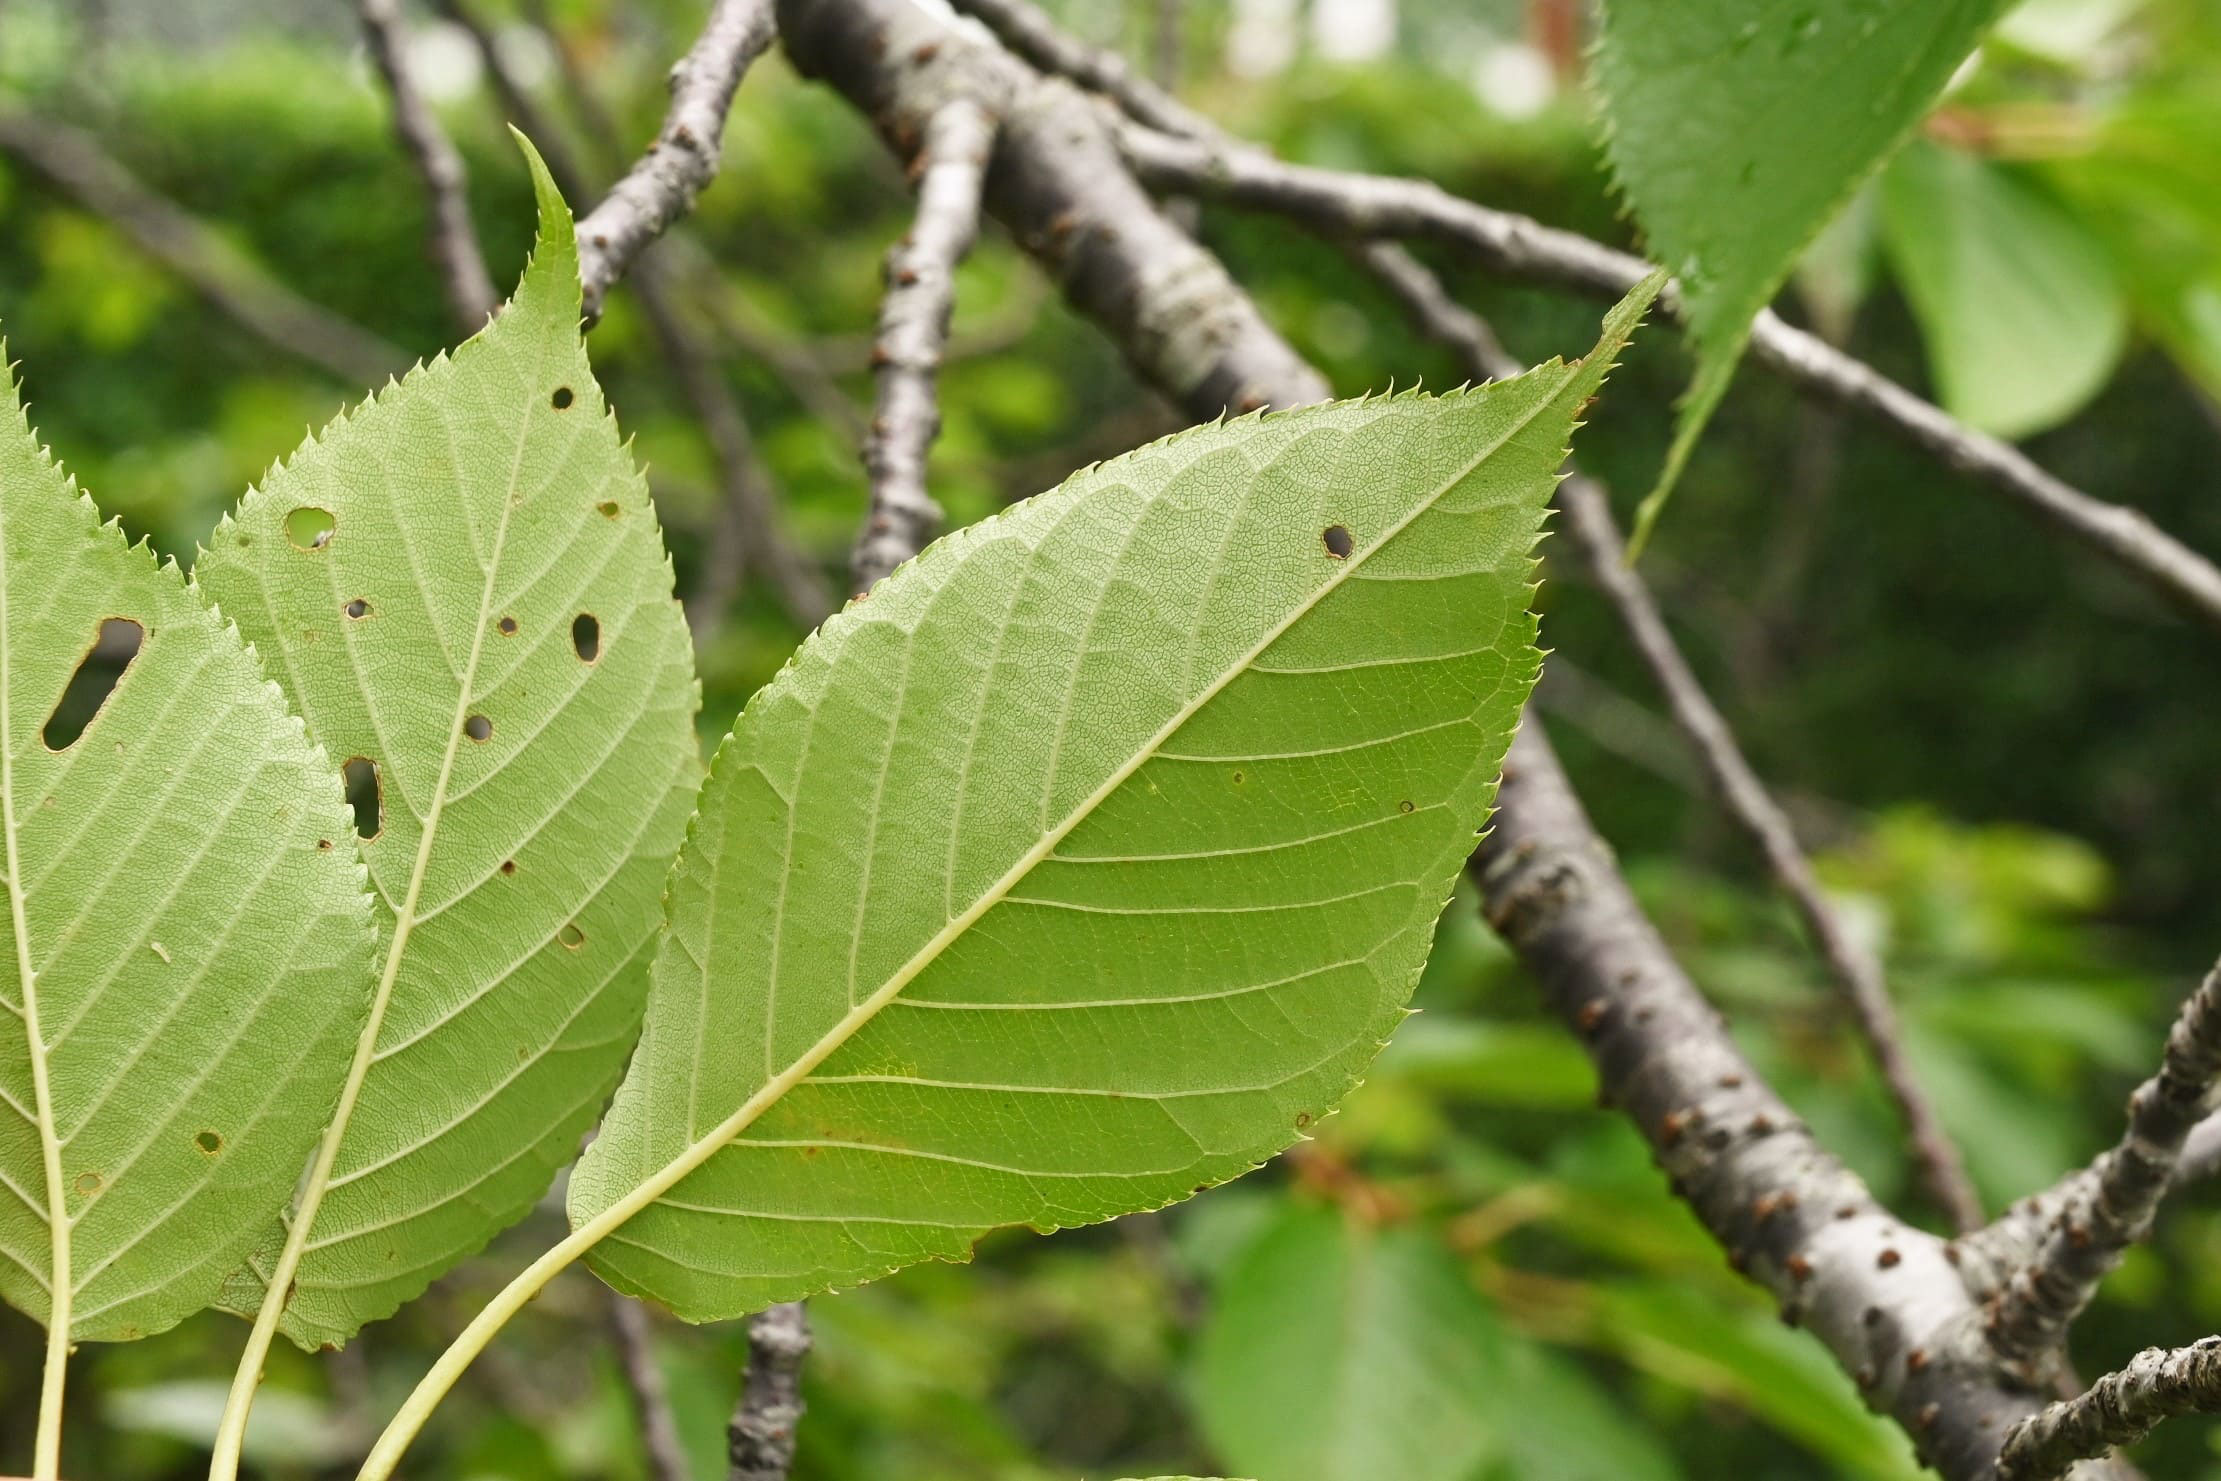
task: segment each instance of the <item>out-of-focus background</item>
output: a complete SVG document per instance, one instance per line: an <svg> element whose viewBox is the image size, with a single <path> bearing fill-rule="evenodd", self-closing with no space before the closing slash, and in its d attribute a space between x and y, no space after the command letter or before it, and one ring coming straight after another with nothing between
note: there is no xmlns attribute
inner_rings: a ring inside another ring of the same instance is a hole
<svg viewBox="0 0 2221 1481"><path fill-rule="evenodd" d="M815 1305L800 1481L1002 1481L1220 1471L1268 1480L1911 1476L1910 1452L1805 1335L1785 1329L1667 1194L1633 1133L1594 1103L1588 1068L1462 899L1449 911L1412 1020L1346 1108L1279 1164L1168 1213L1056 1236L998 1235L969 1267L929 1266ZM1866 422L1811 404L1750 368L1699 451L1645 567L1762 771L1784 790L1832 888L1885 953L1919 1065L1994 1208L2107 1144L2185 986L2221 946L2221 648L2123 578ZM344 0L0 0L0 320L42 436L125 526L182 560L247 483L391 368L450 343L419 193ZM2212 0L2032 0L2003 25L1907 150L1812 251L1783 309L2098 495L2142 508L2203 551L2221 553L2221 7ZM1404 172L1621 243L1630 231L1603 178L1581 72L1589 20L1578 0L1067 0L1048 8L1228 124L1300 161ZM836 588L865 498L856 452L883 252L908 220L903 178L859 118L772 54L750 73L733 114L725 170L665 260L682 306L742 410L793 547ZM1713 804L1600 599L1553 565L1541 707L1593 810L1673 942L1801 1112L1888 1197L1925 1219L1865 1061L1800 935ZM477 224L503 284L529 244L531 195L472 21L584 175L605 182L655 130L663 73L700 24L700 0L441 0L410 10L410 59L467 161ZM992 227L962 273L932 484L959 523L1178 424ZM532 1481L645 1474L599 1287L573 1271L475 1367L422 1446L423 1475ZM733 525L717 455L654 335L620 290L591 349L653 483L700 642L709 741L806 628L769 583L732 577ZM343 1353L277 1355L249 1454L268 1478L337 1476L468 1312L550 1237L539 1215ZM1462 377L1343 256L1280 222L1206 210L1199 226L1280 327L1347 392ZM210 1314L153 1340L79 1354L73 1444L99 1441L101 1481L194 1476L244 1327ZM2185 1194L2082 1327L2086 1370L2221 1328L2221 1194ZM1629 507L1654 473L1688 362L1670 333L1652 332L1614 384L1582 447ZM655 1343L699 1477L714 1478L745 1347L740 1331L656 1320ZM1532 357L1587 345L1598 308L1441 258L1450 285ZM32 1325L0 1315L0 1444L26 1448L39 1350ZM2221 1429L2179 1425L2148 1449L2154 1475L2221 1476ZM243 325L277 290L333 317L264 336ZM1341 1460L1291 1440L1290 1412L1332 1401ZM223 286L214 304L165 255Z"/></svg>

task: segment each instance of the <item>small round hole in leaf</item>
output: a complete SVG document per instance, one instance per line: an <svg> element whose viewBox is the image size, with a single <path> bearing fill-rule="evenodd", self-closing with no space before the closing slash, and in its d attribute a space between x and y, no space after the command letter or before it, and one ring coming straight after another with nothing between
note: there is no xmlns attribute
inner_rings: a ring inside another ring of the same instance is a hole
<svg viewBox="0 0 2221 1481"><path fill-rule="evenodd" d="M507 859L498 867L503 875L513 875L517 869L516 862L512 859Z"/></svg>
<svg viewBox="0 0 2221 1481"><path fill-rule="evenodd" d="M288 541L298 549L305 551L321 550L329 543L336 528L336 519L329 511L313 506L302 506L291 511L285 519L284 528Z"/></svg>
<svg viewBox="0 0 2221 1481"><path fill-rule="evenodd" d="M569 386L558 386L551 396L551 404L553 408L559 411L568 409L575 401L574 393Z"/></svg>
<svg viewBox="0 0 2221 1481"><path fill-rule="evenodd" d="M615 500L606 500L596 505L597 509L605 518L614 519L618 517L621 512L621 505Z"/></svg>
<svg viewBox="0 0 2221 1481"><path fill-rule="evenodd" d="M584 944L585 938L583 931L574 923L565 923L557 933L557 939L566 949L577 950Z"/></svg>
<svg viewBox="0 0 2221 1481"><path fill-rule="evenodd" d="M88 1171L79 1175L75 1182L75 1189L80 1195L89 1197L100 1189L102 1182L101 1175L96 1172Z"/></svg>
<svg viewBox="0 0 2221 1481"><path fill-rule="evenodd" d="M343 609L347 618L359 620L367 616L371 610L366 600L358 597L349 601Z"/></svg>
<svg viewBox="0 0 2221 1481"><path fill-rule="evenodd" d="M474 714L467 718L463 727L465 735L474 742L483 742L490 738L493 728L490 719L482 714Z"/></svg>
<svg viewBox="0 0 2221 1481"><path fill-rule="evenodd" d="M513 616L506 615L497 620L497 631L503 636L513 636L519 631L519 621Z"/></svg>
<svg viewBox="0 0 2221 1481"><path fill-rule="evenodd" d="M597 659L600 649L600 630L598 620L592 613L581 613L574 620L571 631L574 650L581 661L591 663Z"/></svg>
<svg viewBox="0 0 2221 1481"><path fill-rule="evenodd" d="M1333 558L1339 560L1347 557L1354 551L1354 539L1347 527L1338 524L1327 527L1323 532L1322 539L1327 552Z"/></svg>
<svg viewBox="0 0 2221 1481"><path fill-rule="evenodd" d="M223 1150L224 1138L217 1131L205 1129L195 1134L194 1141L199 1150L205 1154L214 1155Z"/></svg>

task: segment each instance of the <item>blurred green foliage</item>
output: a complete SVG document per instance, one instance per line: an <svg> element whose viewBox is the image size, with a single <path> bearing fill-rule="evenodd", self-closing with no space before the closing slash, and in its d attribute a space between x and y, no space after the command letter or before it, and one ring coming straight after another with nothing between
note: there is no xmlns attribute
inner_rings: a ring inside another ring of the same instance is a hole
<svg viewBox="0 0 2221 1481"><path fill-rule="evenodd" d="M816 1304L800 1481L1019 1481L1175 1473L1320 1478L1274 1448L1280 1409L1319 1402L1345 1349L1457 1353L1427 1433L1473 1437L1473 1478L1910 1476L1909 1450L1805 1335L1784 1329L1665 1190L1637 1137L1594 1099L1586 1064L1461 897L1446 917L1420 1006L1365 1088L1294 1157L1169 1213L1054 1237L996 1236L969 1268L931 1266ZM1743 372L1646 564L1686 646L1822 856L1824 878L1886 957L1921 1069L1993 1205L2031 1190L2107 1143L2189 977L2212 953L2221 650L2143 591L1868 424L1805 405L1757 369ZM1996 221L1863 205L1814 250L1786 307L1916 386L2005 355L2055 404L2011 406L2047 467L2221 552L2221 19L2208 0L2040 0L2017 14L1931 122L1927 144L2042 221L2102 319L2111 293L2131 327L2116 366L2059 337L2039 293L2016 325L1965 312L1952 284L2039 270L1994 251ZM346 9L249 0L0 3L0 101L90 130L144 181L216 226L297 291L421 355L452 338L424 245L423 203L349 32ZM340 385L242 330L34 175L0 158L0 317L44 435L128 526L182 558L250 479L364 388ZM901 174L847 106L770 57L748 79L732 118L726 170L687 229L715 276L684 275L800 546L836 575L864 503L850 410L867 407L879 254L905 227ZM1866 1060L1796 927L1702 791L1598 595L1550 567L1544 715L1648 906L1758 1063L1885 1197L1925 1219ZM1183 93L1231 125L1306 161L1400 171L1625 244L1576 86L1524 51L1526 8L1511 0L1406 7L1396 47L1362 63L1296 53L1269 76L1229 68L1258 7L1198 0L1182 9ZM994 229L962 272L933 487L958 523L1175 425ZM476 1368L426 1439L431 1474L522 1481L646 1475L598 1286L566 1275ZM344 1354L278 1354L250 1454L268 1478L335 1476L470 1310L549 1237L540 1215ZM1279 222L1209 211L1201 227L1281 328L1347 392L1461 377L1337 251ZM192 1476L242 1329L209 1315L154 1341L79 1355L73 1473L120 1481ZM692 0L480 0L597 175L618 168L533 20L545 13L625 142L651 135L663 69L699 20ZM651 470L685 591L699 589L719 515L713 454L623 293L592 341L612 401ZM2221 1328L2221 1204L2192 1191L2106 1288L2079 1341L2085 1370ZM1640 344L1584 439L1589 465L1631 497L1655 472L1688 361L1668 334ZM515 274L531 231L529 187L487 90L467 80L442 94L497 281ZM745 1348L741 1330L658 1323L659 1351L699 1477L713 1478ZM704 726L719 731L800 635L771 594L749 584L703 643ZM1533 356L1579 344L1595 308L1435 258L1453 288ZM39 1348L28 1322L0 1316L0 1456L25 1447ZM1091 36L1149 55L1155 3L1072 4L1062 11ZM2210 1432L2185 1424L2147 1446L2155 1475L2221 1475ZM1353 1273L1413 1297L1341 1306L1294 1291ZM1400 1423L1354 1385L1344 1425ZM1501 79L1546 80L1531 114Z"/></svg>

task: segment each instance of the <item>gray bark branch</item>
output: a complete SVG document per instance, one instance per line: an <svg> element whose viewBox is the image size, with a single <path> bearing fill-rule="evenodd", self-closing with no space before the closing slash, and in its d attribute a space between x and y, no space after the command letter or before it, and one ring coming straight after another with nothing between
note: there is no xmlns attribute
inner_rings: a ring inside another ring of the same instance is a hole
<svg viewBox="0 0 2221 1481"><path fill-rule="evenodd" d="M653 1481L690 1481L690 1468L671 1405L664 1377L653 1350L651 1315L643 1305L613 1289L607 1293L611 1325L625 1382L635 1405Z"/></svg>
<svg viewBox="0 0 2221 1481"><path fill-rule="evenodd" d="M356 0L367 50L384 83L392 108L395 131L426 189L430 233L428 246L453 315L465 334L477 332L500 304L470 216L465 165L418 87L406 54L405 28L398 0Z"/></svg>
<svg viewBox="0 0 2221 1481"><path fill-rule="evenodd" d="M2175 1350L2147 1349L2119 1371L2099 1379L2088 1392L2053 1405L2017 1425L2007 1436L1996 1472L1998 1481L2049 1481L2068 1474L2075 1461L2104 1455L2112 1448L2140 1441L2163 1421L2184 1415L2221 1413L2221 1337L2209 1337L2192 1346Z"/></svg>
<svg viewBox="0 0 2221 1481"><path fill-rule="evenodd" d="M1613 608L1730 815L1756 846L1835 980L1899 1114L1923 1188L1960 1231L1981 1227L1984 1214L1956 1147L1945 1131L1906 1056L1903 1032L1878 959L1850 933L1822 889L1785 813L1767 789L1675 641L1645 581L1625 560L1625 545L1604 489L1570 465L1555 497L1568 535L1591 577ZM1432 272L1393 243L1371 242L1356 248L1356 255L1396 296L1428 334L1458 350L1477 379L1501 379L1521 373L1523 364L1503 348L1484 320L1450 298Z"/></svg>
<svg viewBox="0 0 2221 1481"><path fill-rule="evenodd" d="M1365 238L1427 236L1459 244L1501 273L1617 298L1650 270L1649 263L1589 239L1456 197L1425 181L1341 172L1288 164L1251 145L1225 145L1209 137L1178 136L1128 121L1118 129L1119 144L1142 179L1160 189L1212 197L1290 216L1335 233ZM2012 446L1974 430L1829 344L1763 310L1752 325L1752 354L1806 391L1864 410L1933 455L2117 562L2124 570L2209 626L2221 629L2221 568L2158 528L2140 511L2092 498L2045 471ZM1679 296L1670 288L1660 303L1675 313Z"/></svg>
<svg viewBox="0 0 2221 1481"><path fill-rule="evenodd" d="M2156 1208L2177 1173L2178 1159L2192 1131L2212 1110L2221 1070L2221 966L2215 967L2188 998L2168 1036L2159 1072L2139 1086L2128 1101L2128 1124L2119 1141L2039 1212L2047 1221L2032 1258L2019 1267L1998 1295L1988 1324L1991 1343L2004 1358L2033 1377L2057 1361L2068 1328L2128 1246L2147 1236Z"/></svg>
<svg viewBox="0 0 2221 1481"><path fill-rule="evenodd" d="M174 274L208 304L282 352L314 365L346 385L374 385L407 369L411 357L375 333L299 296L216 230L141 182L85 132L22 112L0 111L0 151L122 233L136 248Z"/></svg>
<svg viewBox="0 0 2221 1481"><path fill-rule="evenodd" d="M1479 858L1489 913L1595 1057L1603 1085L1650 1139L1675 1186L1744 1270L1830 1347L1876 1408L1896 1416L1951 1481L1989 1481L2003 1433L2040 1406L2001 1371L1982 1336L1979 1313L1943 1241L1900 1223L1812 1137L1747 1062L1638 910L1532 721L1515 744L1491 835ZM1243 405L1295 405L1321 398L1326 383L1274 333L1212 257L1166 222L1110 157L1101 116L1068 86L1037 79L1011 56L986 49L906 0L781 0L781 28L798 68L831 81L905 154L936 107L959 95L1008 106L987 182L988 207L1122 348L1138 373L1198 419ZM1164 331L1167 303L1191 302L1199 289L1229 333L1197 338Z"/></svg>
<svg viewBox="0 0 2221 1481"><path fill-rule="evenodd" d="M804 1304L795 1302L774 1305L748 1319L750 1356L742 1396L729 1424L730 1481L785 1481L794 1461L798 1424L806 1408L800 1393L800 1371L812 1343Z"/></svg>
<svg viewBox="0 0 2221 1481"><path fill-rule="evenodd" d="M743 75L774 38L771 0L715 0L702 33L670 72L671 101L657 137L630 170L577 225L587 319L596 318L607 290L653 240L686 212L720 168L726 117Z"/></svg>
<svg viewBox="0 0 2221 1481"><path fill-rule="evenodd" d="M875 411L863 454L870 482L870 508L851 561L851 590L859 595L922 548L938 530L943 514L926 487L927 456L941 425L935 383L945 351L953 306L955 270L976 238L987 157L995 136L995 120L974 97L957 97L942 105L928 120L914 168L918 181L918 204L913 228L890 249L885 260L886 286L873 356L877 389Z"/></svg>

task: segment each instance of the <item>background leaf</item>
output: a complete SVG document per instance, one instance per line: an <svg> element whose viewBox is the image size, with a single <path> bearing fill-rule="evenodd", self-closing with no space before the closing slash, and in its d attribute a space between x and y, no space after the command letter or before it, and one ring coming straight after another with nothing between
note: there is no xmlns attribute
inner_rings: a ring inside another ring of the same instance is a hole
<svg viewBox="0 0 2221 1481"><path fill-rule="evenodd" d="M71 1245L72 1331L78 1338L127 1339L165 1328L213 1301L223 1280L289 1195L330 1105L363 1013L370 938L360 867L341 846L346 825L335 778L233 628L145 547L132 547L48 458L28 430L12 378L0 378L0 771L9 908L0 917L0 1186L0 1295L42 1321L51 1308L50 1188L26 1020L33 1009L45 1055ZM113 673L125 663L106 699L74 688L75 674Z"/></svg>
<svg viewBox="0 0 2221 1481"><path fill-rule="evenodd" d="M1682 0L1607 0L1595 58L1610 165L1655 257L1679 279L1699 362L1667 461L1636 530L1638 544L1731 380L1751 323L1810 240L1923 115L2005 0Z"/></svg>
<svg viewBox="0 0 2221 1481"><path fill-rule="evenodd" d="M1498 1405L1506 1336L1442 1247L1417 1228L1370 1229L1328 1209L1292 1208L1250 1248L1217 1288L1213 1316L1198 1341L1194 1390L1199 1418L1212 1445L1236 1468L1280 1481L1471 1481L1503 1447L1506 1414Z"/></svg>
<svg viewBox="0 0 2221 1481"><path fill-rule="evenodd" d="M690 647L648 493L606 410L580 344L578 276L570 216L540 170L541 240L515 298L487 330L329 427L265 480L214 533L200 575L256 639L328 752L376 765L380 824L361 845L378 896L381 966L392 982L375 1056L309 1240L283 1330L305 1346L336 1342L397 1306L530 1208L591 1123L633 1040L663 873L677 845L697 768ZM228 1298L251 1312L283 1232L276 1229Z"/></svg>
<svg viewBox="0 0 2221 1481"><path fill-rule="evenodd" d="M699 1321L870 1278L927 1256L958 1257L994 1225L1070 1226L1162 1204L1241 1173L1286 1145L1343 1094L1401 1016L1536 671L1527 553L1573 421L1647 302L1654 280L1610 316L1595 354L1474 392L1335 405L1201 429L1087 471L1056 491L945 540L824 627L749 708L719 752L678 867L640 1052L570 1190L574 1226L658 1196L590 1254L605 1279Z"/></svg>
<svg viewBox="0 0 2221 1481"><path fill-rule="evenodd" d="M1882 180L1884 236L1897 275L1920 322L1940 400L1955 416L2002 437L2020 437L2053 425L2077 411L2110 377L2127 340L2127 304L2103 244L2051 197L2003 167L1917 140L1890 165Z"/></svg>

